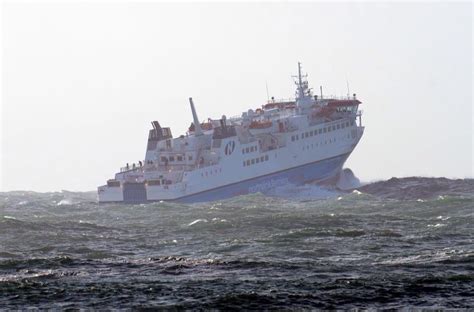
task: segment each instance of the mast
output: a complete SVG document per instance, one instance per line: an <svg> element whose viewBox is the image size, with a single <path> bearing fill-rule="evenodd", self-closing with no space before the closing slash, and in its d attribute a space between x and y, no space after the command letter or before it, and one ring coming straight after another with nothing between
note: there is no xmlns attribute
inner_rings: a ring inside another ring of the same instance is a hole
<svg viewBox="0 0 474 312"><path fill-rule="evenodd" d="M296 94L296 98L297 106L301 105L306 106L312 104L313 98L312 100L311 90L312 89L308 88L307 75L303 75L302 73L302 69L301 62L298 62L298 76L292 76L297 79L295 79L295 83L297 86Z"/></svg>
<svg viewBox="0 0 474 312"><path fill-rule="evenodd" d="M203 133L197 115L192 98L191 96L189 99L189 100L192 112L194 125L195 127L195 135L198 136L202 135Z"/></svg>
<svg viewBox="0 0 474 312"><path fill-rule="evenodd" d="M301 64L302 63L298 62L298 79L296 83L297 85L297 96L299 99L303 99L305 95L305 87L303 83L303 78L301 72Z"/></svg>
<svg viewBox="0 0 474 312"><path fill-rule="evenodd" d="M298 73L299 85L300 89L302 87L302 83L301 68L301 64L302 63L298 62Z"/></svg>

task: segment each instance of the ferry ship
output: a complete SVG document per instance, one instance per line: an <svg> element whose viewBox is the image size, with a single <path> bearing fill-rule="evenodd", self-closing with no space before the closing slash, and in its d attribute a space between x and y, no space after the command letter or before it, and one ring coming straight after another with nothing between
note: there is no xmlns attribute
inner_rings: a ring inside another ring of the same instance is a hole
<svg viewBox="0 0 474 312"><path fill-rule="evenodd" d="M302 75L301 64L298 62L298 74L295 78L296 88L295 99L279 100L272 99L257 109L250 109L239 116L228 118L224 115L219 119L209 119L204 122L199 121L193 100L189 98L193 121L186 134L174 139L170 128L161 126L158 121L152 121L152 128L149 132L145 156L144 160L121 168L107 184L98 187L98 199L100 203L110 202L141 203L157 201L197 202L218 200L245 194L259 192L265 193L285 184L301 184L311 182L326 184L336 182L342 169L343 165L362 137L364 130L361 119L360 103L355 94L343 98L337 97L324 97L321 90L320 96L314 94L308 84L307 75Z"/></svg>

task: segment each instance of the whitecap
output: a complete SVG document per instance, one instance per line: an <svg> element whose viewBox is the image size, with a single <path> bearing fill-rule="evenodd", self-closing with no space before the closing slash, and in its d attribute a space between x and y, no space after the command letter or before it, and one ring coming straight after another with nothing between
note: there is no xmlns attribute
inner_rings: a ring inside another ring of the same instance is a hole
<svg viewBox="0 0 474 312"><path fill-rule="evenodd" d="M429 224L428 227L436 227L434 228L446 226L446 224L438 223L436 224L432 225L434 224Z"/></svg>
<svg viewBox="0 0 474 312"><path fill-rule="evenodd" d="M11 216L4 215L3 218L6 219L16 220L16 218Z"/></svg>
<svg viewBox="0 0 474 312"><path fill-rule="evenodd" d="M71 200L67 199L63 199L56 204L57 206L68 205L72 205L72 204Z"/></svg>
<svg viewBox="0 0 474 312"><path fill-rule="evenodd" d="M216 217L211 220L214 222L227 222L227 220L225 219L221 219Z"/></svg>
<svg viewBox="0 0 474 312"><path fill-rule="evenodd" d="M351 193L358 195L362 195L362 192L361 192L357 190L353 190L353 192Z"/></svg>
<svg viewBox="0 0 474 312"><path fill-rule="evenodd" d="M208 223L207 222L209 221L205 219L198 219L196 220L195 220L188 224L188 226L191 226L200 222Z"/></svg>

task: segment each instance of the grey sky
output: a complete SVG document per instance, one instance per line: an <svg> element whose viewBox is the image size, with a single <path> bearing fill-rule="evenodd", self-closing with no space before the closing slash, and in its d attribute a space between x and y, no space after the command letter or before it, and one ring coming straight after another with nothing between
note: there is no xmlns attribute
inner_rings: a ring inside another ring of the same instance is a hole
<svg viewBox="0 0 474 312"><path fill-rule="evenodd" d="M2 190L92 190L112 176L120 166L143 159L150 120L159 120L163 126L171 126L174 136L183 135L192 120L187 97L193 96L200 119L237 115L249 108L256 108L266 102L266 81L271 94L278 98L294 96L294 85L290 76L296 73L298 60L309 75L309 83L316 90L323 84L325 94L345 95L347 77L351 93L355 92L363 103L365 135L346 164L364 181L413 175L459 177L473 177L472 48L472 5L468 3L307 3L299 4L277 3L211 3L207 4L105 3L31 4L10 2L3 5L2 28Z"/></svg>

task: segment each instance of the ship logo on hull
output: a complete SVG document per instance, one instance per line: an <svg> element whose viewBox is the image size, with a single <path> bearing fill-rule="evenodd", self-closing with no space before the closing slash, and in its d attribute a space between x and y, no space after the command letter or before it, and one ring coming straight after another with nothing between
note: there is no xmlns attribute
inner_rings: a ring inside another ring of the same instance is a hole
<svg viewBox="0 0 474 312"><path fill-rule="evenodd" d="M231 155L235 149L235 141L230 141L226 144L225 149L225 155Z"/></svg>

